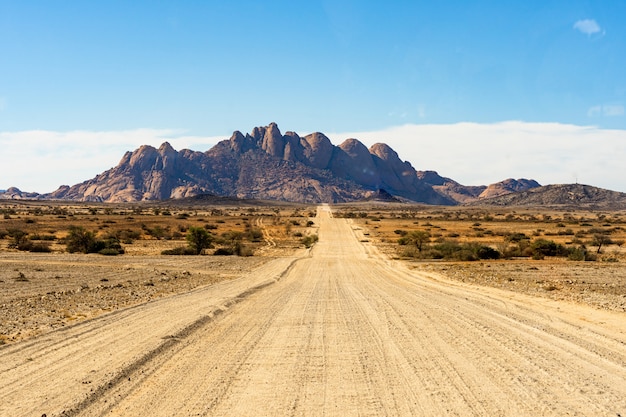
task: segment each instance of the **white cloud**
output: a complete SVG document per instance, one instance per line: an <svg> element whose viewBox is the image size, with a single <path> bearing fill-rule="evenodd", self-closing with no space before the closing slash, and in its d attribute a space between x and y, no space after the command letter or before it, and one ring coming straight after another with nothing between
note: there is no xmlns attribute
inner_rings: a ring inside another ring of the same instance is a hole
<svg viewBox="0 0 626 417"><path fill-rule="evenodd" d="M202 151L206 151L219 140L226 138L192 136L188 136L181 130L135 129L137 130L100 132L86 131L56 132L46 131L0 132L0 189L16 186L24 191L49 192L64 184L73 185L88 179L116 165L127 150L131 151L145 144L157 147L167 140L177 151L186 148Z"/></svg>
<svg viewBox="0 0 626 417"><path fill-rule="evenodd" d="M590 36L596 33L601 33L601 28L598 24L594 19L585 19L583 20L579 20L574 24L573 28L577 30L586 35Z"/></svg>
<svg viewBox="0 0 626 417"><path fill-rule="evenodd" d="M576 181L600 187L626 192L626 179L623 162L626 158L626 131L553 123L530 123L514 121L492 124L462 123L446 125L406 125L373 132L350 132L327 135L337 144L350 137L359 138L367 147L379 141L386 143L398 152L401 159L409 161L418 170L436 170L440 175L451 178L465 185L484 185L510 178L532 178L543 184L572 183Z"/></svg>

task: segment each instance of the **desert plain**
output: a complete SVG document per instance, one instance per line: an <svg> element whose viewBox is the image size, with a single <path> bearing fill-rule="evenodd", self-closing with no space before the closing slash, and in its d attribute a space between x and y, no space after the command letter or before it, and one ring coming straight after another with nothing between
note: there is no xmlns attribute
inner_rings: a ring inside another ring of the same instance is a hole
<svg viewBox="0 0 626 417"><path fill-rule="evenodd" d="M0 228L0 334L0 416L141 415L361 415L608 415L626 415L626 213L556 208L451 208L375 203L329 206L165 204L110 205L3 201ZM445 243L483 245L504 254L497 259L461 260L442 256L431 260L410 244L400 245L398 240L412 231L427 232L423 249ZM116 256L67 252L66 240L71 226L118 239L125 252ZM191 227L202 227L216 238L203 255L163 255L162 251L186 245L185 235ZM528 248L539 238L561 246L560 256L529 256ZM17 230L47 249L32 253L15 248ZM232 247L236 239L243 256L216 256L215 250ZM587 260L577 260L578 250L584 247Z"/></svg>

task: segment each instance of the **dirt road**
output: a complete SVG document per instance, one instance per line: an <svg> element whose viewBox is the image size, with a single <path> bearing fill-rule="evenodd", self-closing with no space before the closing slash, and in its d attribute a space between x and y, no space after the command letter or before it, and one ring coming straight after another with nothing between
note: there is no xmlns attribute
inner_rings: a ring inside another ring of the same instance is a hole
<svg viewBox="0 0 626 417"><path fill-rule="evenodd" d="M449 281L438 275L423 276L377 255L376 250L362 241L359 229L344 219L333 219L324 206L318 211L319 243L308 253L267 263L242 278L113 313L72 327L0 349L0 416L82 415L89 416L324 416L449 415L468 416L626 416L626 319L625 315Z"/></svg>

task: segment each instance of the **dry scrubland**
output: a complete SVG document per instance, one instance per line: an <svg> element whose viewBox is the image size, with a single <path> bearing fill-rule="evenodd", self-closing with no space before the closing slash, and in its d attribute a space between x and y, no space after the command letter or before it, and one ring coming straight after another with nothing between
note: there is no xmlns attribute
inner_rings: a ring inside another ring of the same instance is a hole
<svg viewBox="0 0 626 417"><path fill-rule="evenodd" d="M236 278L278 256L284 256L308 244L306 236L315 236L316 229L310 217L315 215L315 207L298 206L294 207L225 206L199 207L45 203L41 202L1 202L0 207L0 345L10 343L63 327L115 310L222 281ZM96 253L68 253L65 240L72 226L94 233L97 240L112 239L122 247L124 253L116 256L107 256ZM187 246L186 233L192 227L202 228L214 236L212 247L205 250L202 256L162 256L162 251ZM211 256L218 250L231 252L234 247L244 256Z"/></svg>
<svg viewBox="0 0 626 417"><path fill-rule="evenodd" d="M0 347L0 415L95 416L213 416L304 415L321 416L374 415L549 416L626 415L626 327L622 313L542 297L568 298L614 310L623 308L622 216L618 213L545 213L523 213L382 205L327 207L310 208L260 207L205 209L170 207L167 214L149 207L68 206L66 215L38 212L26 202L3 219L11 231L0 254L5 345ZM64 253L60 240L73 222L98 233L80 235L106 243L103 253L126 252L117 256ZM185 246L184 234L198 231L196 224L208 225L216 245L203 256L164 256L160 251ZM50 233L53 253L33 253L18 250L32 247L36 233ZM305 235L319 235L319 242L310 250L303 250ZM592 245L596 234L610 237L599 250ZM64 328L17 343L11 342L56 327ZM212 256L217 251L253 256ZM502 256L516 259L457 260ZM530 292L533 296L483 285ZM583 254L588 261L566 260ZM46 220L68 222L46 226ZM28 236L15 232L17 224ZM168 234L155 233L157 225Z"/></svg>
<svg viewBox="0 0 626 417"><path fill-rule="evenodd" d="M238 277L272 259L289 254L307 244L306 236L316 236L315 208L303 206L223 206L201 207L197 206L70 204L42 202L3 202L0 207L0 344L6 344L89 319L107 312ZM405 260L413 269L441 274L460 281L491 286L538 296L584 303L607 310L626 311L626 212L565 211L538 209L494 209L425 207L369 203L337 206L334 216L351 218L362 230L365 237L390 257ZM94 232L97 239L113 239L121 245L124 253L117 256L95 254L67 253L66 239L71 226ZM165 256L162 251L186 246L186 233L192 227L201 227L214 237L213 245L201 256ZM485 246L499 252L500 259L474 259L471 251L457 253L450 259L433 249L442 244L455 247L466 245ZM531 251L533 243L542 239L561 246L558 256L538 256ZM421 252L414 241L400 245L398 241L416 231L422 232ZM242 256L210 256L218 250L236 247ZM16 234L27 240L35 252L18 249ZM587 261L576 260L584 247Z"/></svg>
<svg viewBox="0 0 626 417"><path fill-rule="evenodd" d="M510 290L548 298L584 303L598 308L622 312L626 310L626 211L611 212L603 211L532 208L477 208L407 207L392 204L376 205L359 205L343 205L337 208L335 216L353 218L363 229L367 238L391 258L406 260L413 269L425 272L435 272L460 281ZM486 246L499 252L499 259L478 259L471 250L460 250L451 256L444 256L434 249L441 246L460 249ZM414 242L401 245L397 242L414 231L426 232L421 253ZM548 251L555 246L545 245L545 241L554 243L559 250L554 256L541 254L541 249ZM543 245L534 244L538 253L532 253L533 243L544 241ZM580 260L584 250L587 260ZM459 260L468 257L473 261Z"/></svg>

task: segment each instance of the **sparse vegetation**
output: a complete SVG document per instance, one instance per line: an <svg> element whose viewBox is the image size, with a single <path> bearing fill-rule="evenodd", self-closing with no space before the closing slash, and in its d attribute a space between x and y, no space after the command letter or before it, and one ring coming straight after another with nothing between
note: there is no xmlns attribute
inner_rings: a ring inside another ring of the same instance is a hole
<svg viewBox="0 0 626 417"><path fill-rule="evenodd" d="M313 246L318 240L319 239L317 234L313 234L302 237L301 242L306 248L309 248Z"/></svg>
<svg viewBox="0 0 626 417"><path fill-rule="evenodd" d="M117 238L113 236L109 236L105 239L98 239L95 232L89 231L82 227L77 226L70 227L68 235L65 239L66 247L68 252L73 253L77 252L86 254L89 253L98 253L109 256L123 254L124 250Z"/></svg>

